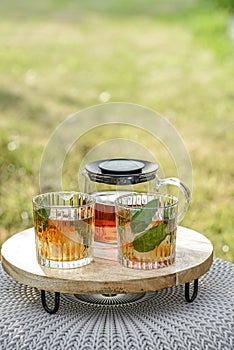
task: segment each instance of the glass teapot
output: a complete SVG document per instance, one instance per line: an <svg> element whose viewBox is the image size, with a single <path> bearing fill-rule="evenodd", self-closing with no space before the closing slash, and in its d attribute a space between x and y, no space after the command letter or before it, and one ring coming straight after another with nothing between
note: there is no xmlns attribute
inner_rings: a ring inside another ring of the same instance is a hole
<svg viewBox="0 0 234 350"><path fill-rule="evenodd" d="M115 206L114 202L117 197L126 193L133 192L157 192L162 185L175 185L182 191L185 200L178 217L178 221L182 220L188 208L190 201L190 191L178 178L171 178L159 179L157 174L158 168L158 164L143 160L120 158L116 158L112 159L97 160L86 164L85 168L81 172L85 179L84 184L84 192L92 194L96 198L95 215L95 241L106 243L116 243L117 239L115 216Z"/></svg>

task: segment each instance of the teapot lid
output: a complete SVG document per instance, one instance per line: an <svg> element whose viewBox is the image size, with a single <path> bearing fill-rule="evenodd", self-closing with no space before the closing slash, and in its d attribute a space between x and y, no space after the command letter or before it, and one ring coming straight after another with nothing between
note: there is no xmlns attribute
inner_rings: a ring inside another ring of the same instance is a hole
<svg viewBox="0 0 234 350"><path fill-rule="evenodd" d="M135 184L152 180L156 177L156 172L158 168L157 164L147 161L143 160L120 158L116 158L114 159L109 159L99 160L86 164L85 168L89 177L91 181L102 183L120 185L124 185Z"/></svg>

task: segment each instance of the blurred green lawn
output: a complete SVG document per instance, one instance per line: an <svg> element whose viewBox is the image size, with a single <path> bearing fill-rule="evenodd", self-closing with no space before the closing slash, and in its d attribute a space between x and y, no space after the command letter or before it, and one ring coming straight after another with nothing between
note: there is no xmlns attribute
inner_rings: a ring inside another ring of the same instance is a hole
<svg viewBox="0 0 234 350"><path fill-rule="evenodd" d="M101 103L119 101L136 103L151 108L170 120L184 140L193 164L193 196L190 209L182 224L205 234L214 244L215 256L234 262L234 163L233 159L234 139L234 41L228 35L228 13L212 6L212 0L166 1L141 0L129 1L118 0L72 0L43 0L39 2L1 0L0 7L0 243L4 242L9 236L32 225L31 197L39 192L39 171L42 152L54 129L68 116L84 108ZM77 159L81 159L101 138L115 137L124 134L124 130L115 131L107 129L90 132L79 145ZM168 169L168 176L175 175Z"/></svg>

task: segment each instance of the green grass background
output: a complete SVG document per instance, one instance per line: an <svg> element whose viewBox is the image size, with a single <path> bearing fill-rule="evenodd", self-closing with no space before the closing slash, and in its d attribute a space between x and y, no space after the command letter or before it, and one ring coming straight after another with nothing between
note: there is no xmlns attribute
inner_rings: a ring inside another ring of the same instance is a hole
<svg viewBox="0 0 234 350"><path fill-rule="evenodd" d="M213 4L212 0L190 0L186 1L160 0L98 0L73 0L11 1L1 0L0 5L0 244L11 235L33 225L32 218L31 198L39 192L39 174L41 157L45 146L54 130L68 116L95 104L118 101L135 103L151 108L168 119L174 126L184 141L191 158L193 169L193 193L191 206L182 224L205 234L214 245L215 256L234 262L234 157L234 40L228 35L229 13ZM74 184L72 162L77 162L99 142L116 137L123 137L132 133L140 143L147 138L141 132L136 136L135 131L120 128L116 130L106 127L92 131L83 137L69 155L64 168L64 185L68 188ZM157 157L159 152L167 167L166 175L176 175L165 150L157 148L152 142L152 151Z"/></svg>

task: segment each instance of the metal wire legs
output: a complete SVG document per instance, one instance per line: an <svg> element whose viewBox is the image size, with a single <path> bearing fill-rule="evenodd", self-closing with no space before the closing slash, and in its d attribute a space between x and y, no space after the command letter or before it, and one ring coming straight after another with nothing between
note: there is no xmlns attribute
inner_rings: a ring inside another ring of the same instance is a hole
<svg viewBox="0 0 234 350"><path fill-rule="evenodd" d="M60 294L59 292L55 292L54 301L54 307L52 308L48 307L48 306L46 302L46 297L45 290L41 290L41 299L43 307L47 313L48 312L50 314L54 314L58 311L60 302Z"/></svg>
<svg viewBox="0 0 234 350"><path fill-rule="evenodd" d="M60 303L60 294L59 292L55 292L54 297L54 304L53 308L52 308L47 305L46 298L46 294L45 290L41 290L41 299L44 310L50 314L54 314L58 311ZM196 299L198 292L198 279L195 279L193 282L193 291L191 297L190 294L190 282L185 283L185 297L186 301L190 303L194 301ZM107 295L103 294L104 296L109 297L112 295Z"/></svg>
<svg viewBox="0 0 234 350"><path fill-rule="evenodd" d="M198 292L198 279L196 279L193 281L194 283L193 293L190 297L190 282L185 283L185 297L186 301L190 303L192 302L196 299Z"/></svg>

